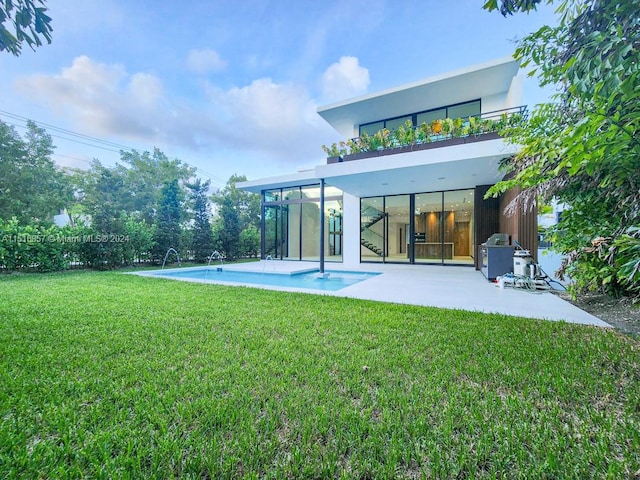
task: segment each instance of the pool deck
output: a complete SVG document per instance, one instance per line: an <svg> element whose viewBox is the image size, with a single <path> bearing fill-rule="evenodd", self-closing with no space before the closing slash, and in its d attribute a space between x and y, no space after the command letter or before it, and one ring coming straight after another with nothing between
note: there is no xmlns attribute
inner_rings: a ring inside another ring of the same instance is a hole
<svg viewBox="0 0 640 480"><path fill-rule="evenodd" d="M494 283L488 282L480 272L468 267L446 266L423 266L362 264L353 269L332 263L326 265L326 270L335 271L345 270L354 271L381 272L383 274L337 291L326 291L264 286L246 285L252 287L354 298L404 304L468 310L574 323L604 327L611 327L609 324L569 303L551 292L538 290L534 292L510 288L500 288ZM275 260L228 265L224 265L225 270L288 274L304 272L318 268L318 262L279 261Z"/></svg>

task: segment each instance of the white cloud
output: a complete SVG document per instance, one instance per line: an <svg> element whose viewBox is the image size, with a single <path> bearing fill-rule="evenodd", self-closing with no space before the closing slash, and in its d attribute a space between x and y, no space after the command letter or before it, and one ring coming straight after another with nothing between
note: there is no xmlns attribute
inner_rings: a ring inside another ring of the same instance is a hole
<svg viewBox="0 0 640 480"><path fill-rule="evenodd" d="M76 129L91 135L137 140L153 144L176 144L181 146L196 147L200 138L209 134L210 121L203 121L202 114L185 105L167 98L161 80L153 75L145 73L129 74L123 66L98 63L86 56L76 57L70 67L65 68L57 75L39 74L21 78L16 83L17 89L30 97L46 104L57 113L71 118Z"/></svg>
<svg viewBox="0 0 640 480"><path fill-rule="evenodd" d="M204 73L220 71L226 68L227 62L223 60L215 50L209 49L204 49L200 50L190 50L187 60L187 67L192 71L198 73Z"/></svg>
<svg viewBox="0 0 640 480"><path fill-rule="evenodd" d="M368 69L359 65L358 57L344 56L337 62L329 66L322 76L322 89L325 99L330 100L342 99L355 96L365 92L370 82Z"/></svg>
<svg viewBox="0 0 640 480"><path fill-rule="evenodd" d="M31 100L48 106L60 117L70 118L74 130L90 135L126 143L130 139L151 147L206 153L213 159L227 154L227 161L233 163L238 158L252 158L265 164L289 166L321 162L323 157L321 145L335 140L336 134L316 113L317 104L304 86L291 83L277 83L269 78L257 79L247 85L223 89L205 82L205 100L195 106L168 95L159 77L144 72L130 73L121 65L110 65L98 63L86 56L75 58L71 66L54 75L39 74L21 78L16 83L17 89Z"/></svg>
<svg viewBox="0 0 640 480"><path fill-rule="evenodd" d="M299 163L310 158L320 158L322 154L320 147L331 130L316 113L317 106L304 87L293 84L276 84L269 78L261 78L253 81L250 85L223 90L210 85L208 90L211 101L225 114L226 138L238 148L253 150L260 150L283 163Z"/></svg>

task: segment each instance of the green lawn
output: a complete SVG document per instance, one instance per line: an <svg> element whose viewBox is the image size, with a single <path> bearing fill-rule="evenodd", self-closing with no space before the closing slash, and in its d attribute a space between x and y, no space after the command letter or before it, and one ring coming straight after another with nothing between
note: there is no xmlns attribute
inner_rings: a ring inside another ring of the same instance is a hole
<svg viewBox="0 0 640 480"><path fill-rule="evenodd" d="M640 472L640 354L638 341L609 330L510 317L214 285L193 284L113 273L71 273L44 275L0 275L0 478L492 478L496 477L549 478L628 478Z"/></svg>

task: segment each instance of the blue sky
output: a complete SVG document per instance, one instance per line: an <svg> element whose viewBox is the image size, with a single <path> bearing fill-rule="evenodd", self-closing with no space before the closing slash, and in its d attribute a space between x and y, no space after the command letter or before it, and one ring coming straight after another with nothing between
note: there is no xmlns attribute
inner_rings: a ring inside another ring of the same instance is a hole
<svg viewBox="0 0 640 480"><path fill-rule="evenodd" d="M554 20L553 8L546 6L531 14L504 18L498 13L482 11L483 0L438 1L434 0L271 1L213 1L48 0L49 13L53 20L53 43L33 51L25 46L21 57L0 53L0 120L22 126L19 116L141 151L159 148L172 158L178 158L199 168L199 175L220 187L232 173L243 174L250 179L292 172L322 163L325 157L320 145L343 139L315 113L318 106L391 87L513 54L515 40ZM117 146L102 144L108 150L96 148L94 139L78 139L94 146L53 138L57 148L54 160L64 166L86 167L93 157L110 166L118 160ZM531 106L548 98L533 79L525 81L525 102ZM55 136L68 136L52 130Z"/></svg>

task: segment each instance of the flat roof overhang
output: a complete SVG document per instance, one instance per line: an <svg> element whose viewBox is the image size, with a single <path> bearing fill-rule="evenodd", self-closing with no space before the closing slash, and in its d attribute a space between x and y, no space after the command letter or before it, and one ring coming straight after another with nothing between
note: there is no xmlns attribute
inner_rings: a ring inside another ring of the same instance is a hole
<svg viewBox="0 0 640 480"><path fill-rule="evenodd" d="M238 183L237 187L246 191L259 194L264 190L292 187L304 185L318 184L320 181L315 174L315 168L307 171L286 175L282 175Z"/></svg>
<svg viewBox="0 0 640 480"><path fill-rule="evenodd" d="M502 138L441 148L409 152L317 166L312 170L289 175L285 175L238 183L238 188L259 194L264 190L319 184L323 178L327 185L334 186L349 194L359 197L381 196L435 191L463 189L479 185L491 185L502 179L503 175L499 168L501 159L512 155L517 151L517 147L506 143Z"/></svg>
<svg viewBox="0 0 640 480"><path fill-rule="evenodd" d="M515 153L517 148L506 144L501 138L487 141L438 149L410 152L333 164L323 165L316 167L316 178L324 178L327 185L332 185L354 196L365 197L437 191L463 189L479 185L491 185L502 179L504 174L499 167L501 160Z"/></svg>
<svg viewBox="0 0 640 480"><path fill-rule="evenodd" d="M508 92L513 78L517 75L520 63L509 56L500 59L469 67L378 92L319 107L317 113L345 138L353 137L355 126L388 118L405 115L412 112L422 111Z"/></svg>

